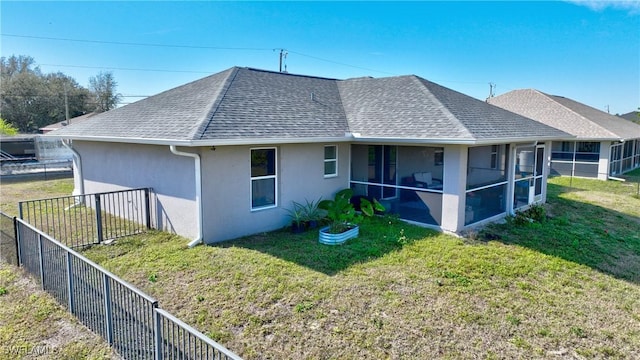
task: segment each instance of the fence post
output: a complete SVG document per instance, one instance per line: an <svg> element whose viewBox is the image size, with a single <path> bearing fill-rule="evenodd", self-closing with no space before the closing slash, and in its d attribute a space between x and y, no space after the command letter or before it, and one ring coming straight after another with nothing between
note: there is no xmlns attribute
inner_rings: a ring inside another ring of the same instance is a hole
<svg viewBox="0 0 640 360"><path fill-rule="evenodd" d="M106 323L105 321L107 336L107 340L110 345L113 345L113 327L112 318L111 299L111 295L109 277L106 273L103 273L104 294L105 304L104 302L105 307L105 311Z"/></svg>
<svg viewBox="0 0 640 360"><path fill-rule="evenodd" d="M23 202L19 202L18 204L19 214L20 219L24 220L23 213Z"/></svg>
<svg viewBox="0 0 640 360"><path fill-rule="evenodd" d="M98 238L98 243L102 243L103 241L102 217L101 214L101 203L100 194L96 194L95 197L96 226L96 230Z"/></svg>
<svg viewBox="0 0 640 360"><path fill-rule="evenodd" d="M16 249L16 266L20 267L21 262L20 257L20 248L18 238L18 222L16 216L11 219L13 220L14 238L15 245Z"/></svg>
<svg viewBox="0 0 640 360"><path fill-rule="evenodd" d="M145 188L144 190L145 198L145 212L146 216L145 217L146 225L147 229L151 229L151 220L150 207L150 203L149 188Z"/></svg>
<svg viewBox="0 0 640 360"><path fill-rule="evenodd" d="M70 312L75 315L74 307L73 290L73 278L72 271L71 254L67 251L65 252L66 256L66 260L67 274L68 274L67 279L68 301L69 311Z"/></svg>
<svg viewBox="0 0 640 360"><path fill-rule="evenodd" d="M155 355L154 360L162 360L163 356L162 351L162 324L161 317L156 308L153 309L154 319L154 325L155 323L154 329L155 335L154 339L155 351Z"/></svg>
<svg viewBox="0 0 640 360"><path fill-rule="evenodd" d="M37 240L38 238L38 249L39 255L40 275L41 285L43 290L45 290L44 273L44 269L43 250L42 239L42 235L38 233Z"/></svg>

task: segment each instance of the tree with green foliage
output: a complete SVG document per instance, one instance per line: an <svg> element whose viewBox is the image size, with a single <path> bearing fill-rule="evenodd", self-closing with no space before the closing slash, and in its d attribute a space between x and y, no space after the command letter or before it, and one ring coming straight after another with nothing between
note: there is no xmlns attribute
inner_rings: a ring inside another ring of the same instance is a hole
<svg viewBox="0 0 640 360"><path fill-rule="evenodd" d="M122 97L122 95L116 92L117 85L112 72L100 72L97 76L89 78L90 88L93 94L96 106L96 112L104 112L116 108Z"/></svg>
<svg viewBox="0 0 640 360"><path fill-rule="evenodd" d="M43 74L32 57L23 55L0 58L0 109L2 117L9 123L13 124L21 133L36 133L40 127L65 120L68 112L69 119L95 110L97 102L93 93L77 83L75 79L60 72ZM109 81L115 90L115 82L112 75ZM120 100L116 97L116 103Z"/></svg>

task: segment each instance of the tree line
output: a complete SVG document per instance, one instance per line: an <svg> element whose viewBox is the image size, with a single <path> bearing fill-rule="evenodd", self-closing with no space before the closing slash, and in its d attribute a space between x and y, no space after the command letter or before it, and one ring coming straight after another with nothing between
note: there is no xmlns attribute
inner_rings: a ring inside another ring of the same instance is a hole
<svg viewBox="0 0 640 360"><path fill-rule="evenodd" d="M23 55L0 58L0 117L6 124L15 128L22 133L36 133L38 129L47 125L92 112L103 112L115 108L123 96L116 92L117 85L112 72L102 72L89 79L89 88L83 87L73 78L61 72L47 73L42 72L32 57Z"/></svg>

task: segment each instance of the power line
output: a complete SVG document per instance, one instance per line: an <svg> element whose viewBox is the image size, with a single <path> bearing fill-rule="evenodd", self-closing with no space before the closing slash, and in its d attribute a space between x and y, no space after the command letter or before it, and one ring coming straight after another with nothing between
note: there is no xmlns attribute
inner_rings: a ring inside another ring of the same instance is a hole
<svg viewBox="0 0 640 360"><path fill-rule="evenodd" d="M64 97L64 94L0 94L0 97L54 97ZM121 97L126 98L132 97L134 98L143 97L147 97L150 95L121 95ZM87 96L87 94L68 94L69 97L78 96L78 97L83 96Z"/></svg>
<svg viewBox="0 0 640 360"><path fill-rule="evenodd" d="M212 50L263 51L269 51L274 52L282 48L238 47L203 46L199 45L191 45L169 44L147 43L125 42L116 41L94 40L66 38L11 34L0 34L0 36L58 41L117 45L155 47L176 48L207 49ZM209 74L215 73L217 71L204 71L182 70L135 68L128 68L97 66L74 65L52 64L39 64L43 66L51 66L75 68L81 68L111 70L134 71L157 72L180 73ZM396 76L400 74L359 66L307 54L287 49L286 52L316 60L361 70ZM433 79L433 81L453 83L480 84L484 84L487 82L475 81Z"/></svg>
<svg viewBox="0 0 640 360"><path fill-rule="evenodd" d="M391 75L398 75L398 74L367 68L348 64L331 60L318 57L301 53L296 51L286 50L290 53L296 54L301 56L306 57L317 60L335 64L348 67L369 71Z"/></svg>
<svg viewBox="0 0 640 360"><path fill-rule="evenodd" d="M168 44L146 43L122 42L112 41L79 39L33 36L28 35L6 34L1 34L1 36L47 40L61 41L78 42L103 44L120 45L135 46L158 47L183 48L220 50L235 50L258 51L272 51L274 48L262 48L240 47L228 47L206 46L190 45Z"/></svg>
<svg viewBox="0 0 640 360"><path fill-rule="evenodd" d="M273 48L232 47L203 46L191 45L167 44L142 43L94 40L64 38L37 36L12 34L0 34L0 36L46 40L89 43L119 45L156 47L181 48L220 50L264 51L274 51L279 49ZM286 50L291 53L316 60L363 70L391 75L399 75L397 74L373 69L349 64L306 54L296 51ZM209 74L214 72L187 71L179 70L159 70L145 69L123 68L93 67L75 65L77 66L64 65L42 64L40 65L63 66L85 68L95 68L135 71L181 72L194 73L205 73Z"/></svg>
<svg viewBox="0 0 640 360"><path fill-rule="evenodd" d="M215 73L211 71L203 71L181 70L157 69L133 68L108 67L104 66L97 66L75 65L53 64L38 64L41 66L64 67L75 68L100 69L105 70L137 71L154 72L188 73L209 74Z"/></svg>

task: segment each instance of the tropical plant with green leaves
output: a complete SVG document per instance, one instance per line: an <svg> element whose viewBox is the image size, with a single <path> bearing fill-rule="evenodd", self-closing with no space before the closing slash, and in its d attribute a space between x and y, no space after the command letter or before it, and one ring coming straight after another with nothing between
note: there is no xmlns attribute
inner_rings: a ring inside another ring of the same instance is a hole
<svg viewBox="0 0 640 360"><path fill-rule="evenodd" d="M362 216L371 216L375 214L375 211L383 211L386 209L376 200L370 201L364 198L360 198L361 204L361 214L357 213L353 205L350 201L353 194L353 189L348 188L338 191L335 195L333 200L321 200L317 206L327 212L327 217L330 221L329 226L329 233L336 234L341 233L349 229L355 224L361 221Z"/></svg>
<svg viewBox="0 0 640 360"><path fill-rule="evenodd" d="M285 209L285 210L290 218L291 218L292 224L296 225L300 225L303 221L304 213L304 209L299 203L295 202L293 202L293 207L290 209Z"/></svg>
<svg viewBox="0 0 640 360"><path fill-rule="evenodd" d="M0 119L0 135L5 135L12 136L17 134L19 130L10 123L1 118Z"/></svg>
<svg viewBox="0 0 640 360"><path fill-rule="evenodd" d="M303 221L312 222L318 222L322 220L322 219L326 217L326 211L318 207L322 199L320 198L316 201L312 200L310 201L305 199L305 204L298 204L301 209L303 213L302 218L303 216Z"/></svg>

